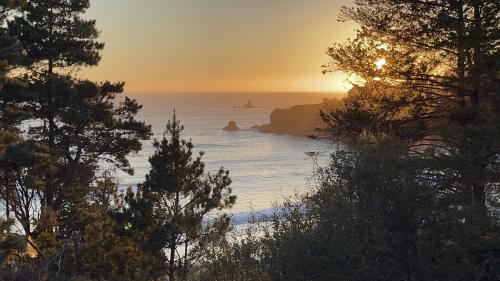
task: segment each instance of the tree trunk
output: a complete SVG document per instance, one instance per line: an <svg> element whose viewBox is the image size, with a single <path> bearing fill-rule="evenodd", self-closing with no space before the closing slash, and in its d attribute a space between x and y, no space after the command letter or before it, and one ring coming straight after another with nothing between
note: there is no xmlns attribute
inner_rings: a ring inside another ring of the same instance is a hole
<svg viewBox="0 0 500 281"><path fill-rule="evenodd" d="M457 41L458 39L457 46L457 74L458 84L457 94L459 101L459 105L464 108L466 104L465 99L465 22L464 17L463 0L459 0L457 4L458 23L457 32Z"/></svg>
<svg viewBox="0 0 500 281"><path fill-rule="evenodd" d="M183 280L186 280L188 268L188 261L187 257L188 253L188 246L189 240L186 240L184 250L184 257L183 274Z"/></svg>
<svg viewBox="0 0 500 281"><path fill-rule="evenodd" d="M481 78L483 70L483 52L482 47L483 33L481 9L482 5L480 0L472 0L473 12L473 33L474 37L472 42L473 54L473 65L471 71L472 80L471 103L475 118L474 123L475 121L477 125L480 121L480 94ZM486 226L488 221L488 213L486 205L485 184L481 182L476 182L472 184L473 202L473 208L474 222L480 227Z"/></svg>
<svg viewBox="0 0 500 281"><path fill-rule="evenodd" d="M47 95L47 108L46 117L48 121L49 125L48 132L48 143L49 153L52 158L54 156L55 142L55 123L54 116L55 118L53 99L53 92L52 94L54 67L54 63L53 58L49 57L48 61L46 93ZM51 172L47 172L46 174L45 199L45 203L48 207L53 208L53 189L54 181L53 176ZM52 43L53 39L53 15L51 7L49 15L49 42Z"/></svg>
<svg viewBox="0 0 500 281"><path fill-rule="evenodd" d="M47 76L48 74L47 87L47 117L49 125L48 136L48 143L49 153L52 157L54 152L55 146L55 132L54 111L53 104L52 87L53 65L52 60L49 60L49 66ZM45 200L46 206L53 208L53 177L51 172L47 172L46 175Z"/></svg>
<svg viewBox="0 0 500 281"><path fill-rule="evenodd" d="M475 0L473 3L473 33L474 35L472 47L473 47L473 66L471 71L472 77L472 82L471 103L473 108L475 112L479 112L479 90L481 78L482 66L482 48L481 44L482 38L481 34L482 34L481 4L481 1Z"/></svg>
<svg viewBox="0 0 500 281"><path fill-rule="evenodd" d="M175 263L175 253L176 247L175 242L173 242L170 247L170 252L169 269L168 273L169 277L169 281L173 281L174 280L175 270L174 271ZM171 240L175 241L176 240L175 235L172 235Z"/></svg>
<svg viewBox="0 0 500 281"><path fill-rule="evenodd" d="M480 227L486 226L488 222L488 213L486 205L485 186L484 184L474 184L472 187L472 191L473 217L474 215L473 222Z"/></svg>
<svg viewBox="0 0 500 281"><path fill-rule="evenodd" d="M176 219L180 211L179 210L179 203L180 197L179 190L178 192L177 190L174 204L174 208L172 222L173 228L171 236L170 247L169 273L168 271L169 277L169 281L173 281L174 280L175 272L174 267L175 269L175 253L177 246L177 234L175 230L176 228Z"/></svg>

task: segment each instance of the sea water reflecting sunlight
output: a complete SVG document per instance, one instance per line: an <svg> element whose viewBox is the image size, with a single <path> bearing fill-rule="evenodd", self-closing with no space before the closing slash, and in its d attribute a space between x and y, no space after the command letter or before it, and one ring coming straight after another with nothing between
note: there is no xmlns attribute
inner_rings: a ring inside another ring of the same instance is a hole
<svg viewBox="0 0 500 281"><path fill-rule="evenodd" d="M268 123L272 109L268 108L246 109L223 107L199 107L177 106L175 110L178 118L185 127L183 138L192 140L195 152L203 151L207 172L216 172L221 166L230 171L233 192L237 197L237 203L230 212L234 215L236 219L248 216L248 212L263 213L268 213L276 203L282 202L284 198L307 191L312 186L311 177L317 164L321 166L328 163L328 156L335 146L328 140L315 140L284 135L264 134L252 129L252 125ZM135 171L133 177L120 171L117 175L121 189L141 183L149 169L148 156L153 154L154 150L150 141L146 141L143 146L143 150L129 158L131 164ZM154 137L161 138L167 122L173 116L173 107L170 103L145 105L138 118L152 125ZM234 120L241 130L236 132L228 132L221 130L230 120ZM315 161L305 152L319 152L320 156Z"/></svg>

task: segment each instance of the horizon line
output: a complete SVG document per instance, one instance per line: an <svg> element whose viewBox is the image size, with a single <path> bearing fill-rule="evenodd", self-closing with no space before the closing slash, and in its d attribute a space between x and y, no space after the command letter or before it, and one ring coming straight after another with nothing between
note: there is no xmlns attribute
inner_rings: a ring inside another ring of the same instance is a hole
<svg viewBox="0 0 500 281"><path fill-rule="evenodd" d="M272 93L281 94L288 93L292 94L297 93L301 93L324 94L347 94L349 90L343 91L333 91L311 90L255 90L257 91L249 90L231 90L211 91L213 90L207 91L199 91L191 90L187 91L183 90L177 91L147 91L149 90L142 91L132 90L134 91L125 90L124 93L131 94L184 94L182 93L189 94L237 94L241 93L256 94L267 94Z"/></svg>

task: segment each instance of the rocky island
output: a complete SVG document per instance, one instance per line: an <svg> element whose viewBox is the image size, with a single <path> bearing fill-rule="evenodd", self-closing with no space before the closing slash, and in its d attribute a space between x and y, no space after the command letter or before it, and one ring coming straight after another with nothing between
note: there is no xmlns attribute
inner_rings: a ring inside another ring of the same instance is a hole
<svg viewBox="0 0 500 281"><path fill-rule="evenodd" d="M255 106L254 106L250 100L243 106L244 109L248 109L259 108Z"/></svg>
<svg viewBox="0 0 500 281"><path fill-rule="evenodd" d="M270 108L268 107L264 107L256 106L251 102L253 101L249 100L242 106L236 106L232 108L252 109L265 108Z"/></svg>
<svg viewBox="0 0 500 281"><path fill-rule="evenodd" d="M229 121L227 126L226 126L222 129L225 131L235 132L233 131L238 131L240 130L235 121Z"/></svg>

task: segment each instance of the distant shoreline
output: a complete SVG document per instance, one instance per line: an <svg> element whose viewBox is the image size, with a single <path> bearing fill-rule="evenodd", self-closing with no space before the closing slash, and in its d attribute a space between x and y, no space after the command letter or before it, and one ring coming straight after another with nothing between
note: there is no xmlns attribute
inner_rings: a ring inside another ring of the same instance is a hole
<svg viewBox="0 0 500 281"><path fill-rule="evenodd" d="M250 99L254 105L259 107L272 108L278 108L291 107L295 105L308 104L319 104L326 98L342 98L343 94L338 94L322 92L270 92L266 93L262 92L254 93L255 92L233 93L218 93L212 94L208 93L185 92L181 93L165 93L159 94L145 93L125 94L135 99L145 107L151 107L155 108L168 106L171 109L178 107L191 107L232 108L243 105Z"/></svg>

